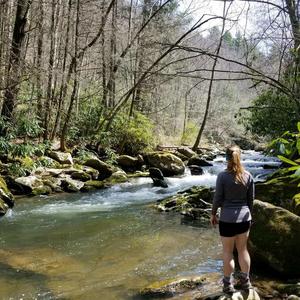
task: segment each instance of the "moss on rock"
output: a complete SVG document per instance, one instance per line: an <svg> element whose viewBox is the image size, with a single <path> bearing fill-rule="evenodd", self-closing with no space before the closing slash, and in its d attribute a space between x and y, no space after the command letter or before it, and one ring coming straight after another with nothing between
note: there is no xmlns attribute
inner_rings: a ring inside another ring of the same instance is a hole
<svg viewBox="0 0 300 300"><path fill-rule="evenodd" d="M94 190L106 188L108 186L104 183L106 182L95 180L89 180L84 183L84 185L80 190L80 191L85 192L94 191Z"/></svg>
<svg viewBox="0 0 300 300"><path fill-rule="evenodd" d="M173 196L168 197L162 200L157 201L156 208L161 211L176 211L181 213L187 217L191 217L195 219L204 219L202 218L208 219L210 214L211 204L212 197L213 191L211 188L195 186L184 191L180 192Z"/></svg>
<svg viewBox="0 0 300 300"><path fill-rule="evenodd" d="M259 200L255 200L253 210L254 222L250 234L250 245L252 256L258 263L261 262L267 265L276 271L288 277L300 277L300 258L298 249L300 249L300 217L287 210Z"/></svg>
<svg viewBox="0 0 300 300"><path fill-rule="evenodd" d="M180 175L184 174L185 166L182 160L178 157L171 153L167 152L158 151L156 152L151 152L146 154L145 157L146 162L152 167L159 168L162 172L164 176L169 176Z"/></svg>

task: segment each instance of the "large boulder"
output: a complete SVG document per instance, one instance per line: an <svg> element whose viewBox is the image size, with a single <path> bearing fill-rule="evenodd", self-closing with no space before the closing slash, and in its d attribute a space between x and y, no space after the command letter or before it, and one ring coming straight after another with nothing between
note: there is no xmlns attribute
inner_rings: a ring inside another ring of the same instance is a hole
<svg viewBox="0 0 300 300"><path fill-rule="evenodd" d="M13 207L14 205L14 200L13 196L8 189L6 183L2 177L0 175L0 216L1 216L5 215L8 209Z"/></svg>
<svg viewBox="0 0 300 300"><path fill-rule="evenodd" d="M183 174L185 170L185 166L182 160L173 154L171 153L158 151L156 152L152 152L145 155L146 156L146 160L151 167L159 168L162 172L164 176L168 176L181 175Z"/></svg>
<svg viewBox="0 0 300 300"><path fill-rule="evenodd" d="M180 147L176 150L187 158L190 158L196 155L196 153L191 149L189 147L183 146L184 147Z"/></svg>
<svg viewBox="0 0 300 300"><path fill-rule="evenodd" d="M69 176L67 176L61 180L61 185L63 189L67 192L78 192L83 188L84 184L83 182L76 180L73 179Z"/></svg>
<svg viewBox="0 0 300 300"><path fill-rule="evenodd" d="M203 167L208 166L212 166L214 165L208 162L204 159L198 156L194 156L189 159L187 164L188 166L195 165Z"/></svg>
<svg viewBox="0 0 300 300"><path fill-rule="evenodd" d="M49 186L44 186L44 184L42 180L36 176L30 175L32 176L20 177L19 177L14 180L15 182L15 187L20 190L17 192L20 194L28 194L37 195L44 194L48 194L52 191Z"/></svg>
<svg viewBox="0 0 300 300"><path fill-rule="evenodd" d="M107 185L111 185L121 183L127 182L128 180L127 174L123 171L121 170L117 170L117 171L113 173L110 177L104 180L104 181L106 184Z"/></svg>
<svg viewBox="0 0 300 300"><path fill-rule="evenodd" d="M92 168L98 171L99 171L98 181L99 180L103 180L111 176L113 172L113 170L111 166L106 163L95 157L94 158L90 158L85 161L84 164L84 165Z"/></svg>
<svg viewBox="0 0 300 300"><path fill-rule="evenodd" d="M71 178L77 180L84 181L84 182L92 179L91 175L83 171L76 171L71 174Z"/></svg>
<svg viewBox="0 0 300 300"><path fill-rule="evenodd" d="M132 172L136 170L140 169L143 163L143 159L142 156L137 157L133 157L128 155L121 155L117 158L117 162L120 167L126 171L130 171Z"/></svg>
<svg viewBox="0 0 300 300"><path fill-rule="evenodd" d="M62 152L56 151L49 151L47 154L49 157L57 161L61 164L73 164L73 159L71 154L69 153Z"/></svg>
<svg viewBox="0 0 300 300"><path fill-rule="evenodd" d="M150 169L149 167L149 175L153 181L153 186L155 186L167 188L168 186L160 169L151 167Z"/></svg>
<svg viewBox="0 0 300 300"><path fill-rule="evenodd" d="M288 277L300 277L300 257L299 253L300 245L300 217L283 208L275 206L269 203L255 200L253 210L254 222L250 234L250 247L252 254L252 259L257 261L259 263L264 263L279 273Z"/></svg>
<svg viewBox="0 0 300 300"><path fill-rule="evenodd" d="M191 165L189 166L188 166L191 172L191 175L202 175L204 171L203 170L200 166L195 165Z"/></svg>
<svg viewBox="0 0 300 300"><path fill-rule="evenodd" d="M162 200L158 200L155 206L158 210L166 212L171 211L175 211L179 212L186 217L194 219L207 220L210 218L211 209L212 205L211 203L213 195L213 189L201 186L196 186L178 193L176 195L168 197Z"/></svg>

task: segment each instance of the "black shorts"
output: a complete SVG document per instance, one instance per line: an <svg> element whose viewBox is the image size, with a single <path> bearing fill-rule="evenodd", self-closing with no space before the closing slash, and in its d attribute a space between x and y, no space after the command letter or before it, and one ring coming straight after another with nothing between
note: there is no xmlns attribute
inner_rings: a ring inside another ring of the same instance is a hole
<svg viewBox="0 0 300 300"><path fill-rule="evenodd" d="M230 223L219 221L219 228L220 236L227 237L233 237L233 236L247 232L250 228L251 224L251 221L249 221L238 223Z"/></svg>

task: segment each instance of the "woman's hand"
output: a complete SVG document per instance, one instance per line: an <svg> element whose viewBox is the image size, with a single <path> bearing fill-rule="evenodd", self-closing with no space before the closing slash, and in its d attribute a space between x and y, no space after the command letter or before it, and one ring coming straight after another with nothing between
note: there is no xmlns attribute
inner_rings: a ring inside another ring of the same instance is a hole
<svg viewBox="0 0 300 300"><path fill-rule="evenodd" d="M215 226L219 223L216 215L211 215L210 222L213 227L217 227Z"/></svg>

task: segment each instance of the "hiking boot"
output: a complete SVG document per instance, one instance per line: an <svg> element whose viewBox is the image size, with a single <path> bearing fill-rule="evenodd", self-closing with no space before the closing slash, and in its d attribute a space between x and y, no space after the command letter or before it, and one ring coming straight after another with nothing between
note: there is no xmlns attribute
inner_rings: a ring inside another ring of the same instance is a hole
<svg viewBox="0 0 300 300"><path fill-rule="evenodd" d="M235 289L234 287L231 283L223 283L223 292L227 294L232 294L237 291Z"/></svg>
<svg viewBox="0 0 300 300"><path fill-rule="evenodd" d="M234 286L234 288L238 289L239 290L248 290L252 288L252 285L249 278L247 277L245 278L241 277L243 278L239 278Z"/></svg>

